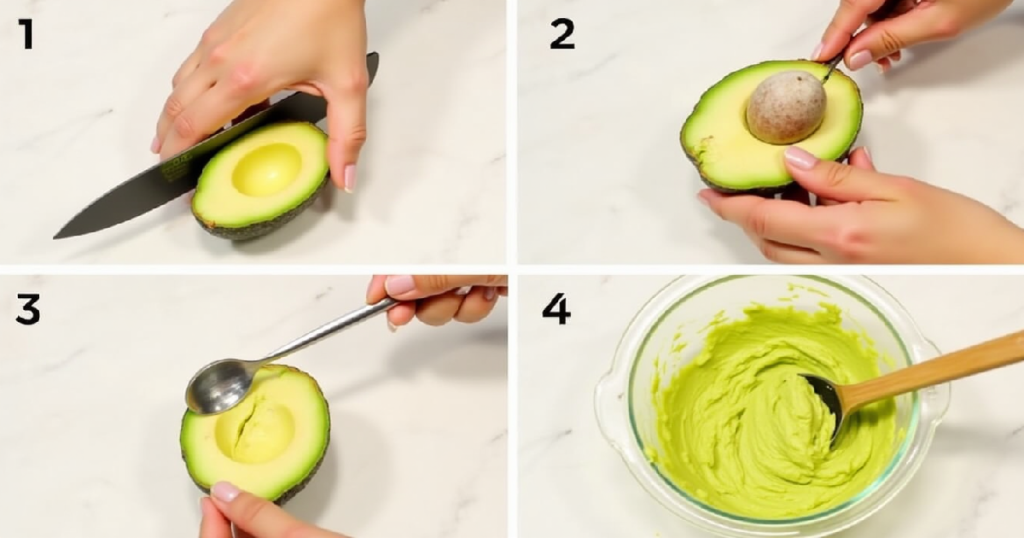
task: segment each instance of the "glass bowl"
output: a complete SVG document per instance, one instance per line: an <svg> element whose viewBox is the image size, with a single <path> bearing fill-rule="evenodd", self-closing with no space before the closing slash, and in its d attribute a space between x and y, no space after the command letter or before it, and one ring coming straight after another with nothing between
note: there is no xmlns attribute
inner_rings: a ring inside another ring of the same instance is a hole
<svg viewBox="0 0 1024 538"><path fill-rule="evenodd" d="M821 300L831 303L842 309L844 327L864 333L872 340L881 358L887 356L892 364L879 360L881 373L939 356L939 350L925 337L899 302L871 279L855 276L834 276L752 275L748 276L690 276L675 279L650 299L630 322L616 350L610 371L601 378L595 390L595 409L601 433L621 457L640 485L663 506L690 524L706 532L723 537L823 537L851 527L884 507L909 481L920 466L950 402L950 389L948 383L897 397L896 428L904 434L895 436L892 460L880 476L857 496L831 509L800 518L759 520L727 513L706 504L673 485L645 455L645 449L657 449L655 414L651 391L657 373L666 383L674 370L689 362L701 351L704 339L700 332L722 311L729 320L743 318L743 309L754 302L769 306L793 306L802 310L818 311Z"/></svg>

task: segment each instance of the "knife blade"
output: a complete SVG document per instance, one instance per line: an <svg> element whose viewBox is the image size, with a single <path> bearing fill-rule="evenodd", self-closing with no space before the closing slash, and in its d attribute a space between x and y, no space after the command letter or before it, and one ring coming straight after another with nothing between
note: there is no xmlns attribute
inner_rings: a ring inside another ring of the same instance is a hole
<svg viewBox="0 0 1024 538"><path fill-rule="evenodd" d="M248 118L216 133L177 155L155 165L115 187L88 205L63 226L53 238L54 240L84 235L103 230L130 220L149 212L195 189L200 175L204 167L216 152L231 142L258 127L277 121L301 121L316 123L325 118L327 113L327 103L323 98L300 92L296 92ZM367 55L367 66L370 85L375 78L379 64L379 53L373 52Z"/></svg>

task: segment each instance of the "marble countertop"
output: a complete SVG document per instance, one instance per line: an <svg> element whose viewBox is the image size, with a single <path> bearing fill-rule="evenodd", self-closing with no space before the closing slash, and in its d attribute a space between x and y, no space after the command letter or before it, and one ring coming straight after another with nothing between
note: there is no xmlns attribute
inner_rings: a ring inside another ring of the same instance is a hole
<svg viewBox="0 0 1024 538"><path fill-rule="evenodd" d="M179 538L198 534L200 491L191 484L177 446L185 384L198 367L221 357L257 357L362 304L368 277L118 277L0 277L1 404L4 426L0 431L0 470L7 485L0 493L2 535L23 538L105 538L135 536ZM490 317L478 324L430 327L417 323L389 333L383 318L372 319L282 361L313 374L330 401L333 439L323 466L305 490L286 505L291 512L305 520L357 538L438 537L468 538L505 537L507 525L507 317L504 299ZM13 321L23 313L17 293L39 293L40 321L30 327Z"/></svg>
<svg viewBox="0 0 1024 538"><path fill-rule="evenodd" d="M593 390L599 378L608 370L617 341L631 318L672 277L523 277L519 279L518 371L520 394L528 390L532 397L519 399L519 533L527 538L592 537L703 537L648 496L599 432L593 409ZM1024 366L1015 366L954 382L950 407L921 468L906 488L882 510L841 536L848 538L895 536L910 538L969 538L983 536L1021 536L1024 532L1019 503L1024 491L1024 406L1020 406L1020 388L1024 383ZM874 277L904 305L933 343L946 352L1024 328L1024 310L1014 290L1024 289L1024 277L907 277ZM564 292L572 316L564 327L537 315L557 292Z"/></svg>
<svg viewBox="0 0 1024 538"><path fill-rule="evenodd" d="M381 53L381 68L368 96L368 141L361 155L358 183L354 196L337 190L283 229L255 242L237 246L206 234L192 220L185 197L122 225L84 237L54 241L50 238L80 210L111 188L158 162L149 150L157 119L170 89L171 77L228 0L186 0L82 2L9 0L0 13L0 155L0 262L15 263L476 263L503 263L505 256L505 3L499 0L415 0L404 2L367 2L370 49ZM33 50L23 50L23 36L17 18L33 18Z"/></svg>
<svg viewBox="0 0 1024 538"><path fill-rule="evenodd" d="M733 70L765 60L809 57L838 2L793 0L713 2L643 0L628 3L519 0L519 65L519 215L519 255L521 263L766 263L737 228L721 222L695 199L702 184L680 148L679 129L702 92ZM1024 107L1018 91L1024 84L1024 5L1016 5L996 21L951 43L917 47L884 78L871 68L855 73L865 98L865 117L859 143L868 145L880 171L915 177L979 200L1024 226L1024 143L1018 133ZM575 21L574 50L550 50L550 44L564 29L550 26L561 16Z"/></svg>

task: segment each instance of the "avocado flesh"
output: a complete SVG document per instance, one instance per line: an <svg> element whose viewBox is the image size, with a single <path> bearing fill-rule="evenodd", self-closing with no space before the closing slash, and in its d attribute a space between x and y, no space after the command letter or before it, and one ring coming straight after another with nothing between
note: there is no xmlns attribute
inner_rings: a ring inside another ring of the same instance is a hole
<svg viewBox="0 0 1024 538"><path fill-rule="evenodd" d="M255 239L278 229L307 209L327 183L329 168L327 157L327 135L313 124L305 122L284 122L263 126L237 139L217 153L203 169L192 202L193 215L203 228L214 236L236 241Z"/></svg>
<svg viewBox="0 0 1024 538"><path fill-rule="evenodd" d="M705 92L683 125L680 136L682 148L705 184L717 191L725 193L744 193L768 196L783 192L794 181L785 168L783 153L788 146L770 144L757 139L747 129L745 115L748 99L762 81L779 72L796 69L803 70L820 79L824 76L828 69L827 65L807 60L767 61L732 72ZM827 102L821 126L805 139L794 144L823 160L841 161L846 158L855 143L862 124L863 108L859 87L853 79L836 69L824 85Z"/></svg>
<svg viewBox="0 0 1024 538"><path fill-rule="evenodd" d="M186 411L182 420L180 436L181 454L191 479L201 491L208 493L212 485L219 481L228 481L246 491L282 506L302 490L317 473L329 446L331 425L328 405L317 382L305 372L292 367L276 364L262 367L255 377L252 390L237 406L223 413L203 416Z"/></svg>

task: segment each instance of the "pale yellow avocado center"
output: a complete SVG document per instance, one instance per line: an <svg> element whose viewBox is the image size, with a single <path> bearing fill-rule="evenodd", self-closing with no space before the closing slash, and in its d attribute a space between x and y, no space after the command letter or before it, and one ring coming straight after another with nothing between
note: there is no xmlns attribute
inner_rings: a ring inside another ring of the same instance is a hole
<svg viewBox="0 0 1024 538"><path fill-rule="evenodd" d="M243 194L255 197L272 195L283 190L297 178L302 166L302 158L300 153L293 145L282 143L273 143L252 150L241 159L236 166L232 175L232 181L236 189Z"/></svg>
<svg viewBox="0 0 1024 538"><path fill-rule="evenodd" d="M295 431L294 417L286 407L269 400L263 394L257 394L252 397L247 405L237 407L219 416L217 420L216 431L217 444L223 454L233 460L244 463L262 463L273 459L281 454L293 440Z"/></svg>

